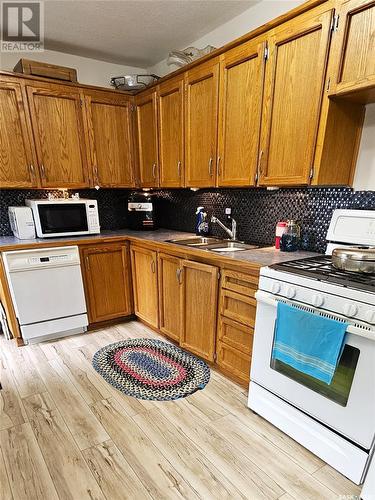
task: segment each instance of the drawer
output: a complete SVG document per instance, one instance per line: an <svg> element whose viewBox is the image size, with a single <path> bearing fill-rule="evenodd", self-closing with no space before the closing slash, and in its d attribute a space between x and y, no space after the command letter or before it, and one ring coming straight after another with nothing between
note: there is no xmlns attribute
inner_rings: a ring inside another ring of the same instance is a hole
<svg viewBox="0 0 375 500"><path fill-rule="evenodd" d="M243 325L223 316L221 316L219 320L218 339L222 342L247 354L251 354L252 350L254 330L252 327Z"/></svg>
<svg viewBox="0 0 375 500"><path fill-rule="evenodd" d="M257 274L256 276L229 270L224 270L222 274L222 288L236 292L254 298L256 290L257 290L259 281L259 277Z"/></svg>
<svg viewBox="0 0 375 500"><path fill-rule="evenodd" d="M243 383L248 384L250 377L251 356L240 351L218 340L217 345L217 365L221 368L230 376Z"/></svg>
<svg viewBox="0 0 375 500"><path fill-rule="evenodd" d="M228 290L222 289L221 292L221 304L220 311L222 315L233 320L248 326L254 327L255 323L256 305L256 301L254 298L245 296Z"/></svg>

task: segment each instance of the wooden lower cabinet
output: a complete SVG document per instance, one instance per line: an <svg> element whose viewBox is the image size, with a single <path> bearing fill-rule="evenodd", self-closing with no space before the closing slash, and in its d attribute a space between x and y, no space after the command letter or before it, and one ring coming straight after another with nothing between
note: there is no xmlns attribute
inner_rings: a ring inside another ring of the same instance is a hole
<svg viewBox="0 0 375 500"><path fill-rule="evenodd" d="M85 247L81 249L81 257L88 309L89 323L95 323L120 317L127 316L132 314L131 278L130 269L129 248L127 243L113 243L109 244L101 244Z"/></svg>
<svg viewBox="0 0 375 500"><path fill-rule="evenodd" d="M256 300L253 298L244 296L228 290L222 290L221 295L221 302L220 311L222 315L237 321L242 324L254 327L256 306Z"/></svg>
<svg viewBox="0 0 375 500"><path fill-rule="evenodd" d="M253 338L254 332L254 328L239 323L230 319L221 316L219 323L218 334L218 340L230 346L235 349L239 350L245 354L251 354L252 350Z"/></svg>
<svg viewBox="0 0 375 500"><path fill-rule="evenodd" d="M217 340L216 347L216 362L226 375L245 385L249 383L256 310L255 292L258 285L258 273L251 275L229 270L224 270L221 282L220 299Z"/></svg>
<svg viewBox="0 0 375 500"><path fill-rule="evenodd" d="M182 302L181 259L167 254L160 253L158 261L159 293L160 331L168 337L175 341L179 342L181 335L181 320Z"/></svg>
<svg viewBox="0 0 375 500"><path fill-rule="evenodd" d="M217 363L226 375L245 385L249 384L250 376L251 356L231 347L224 342L218 341L217 344Z"/></svg>
<svg viewBox="0 0 375 500"><path fill-rule="evenodd" d="M184 259L180 256L172 255L136 245L131 245L131 254L135 313L141 320L157 329L164 335L188 351L208 361L216 364L227 376L244 385L248 384L251 360L255 321L256 303L254 295L258 285L258 271L247 274L234 270L221 269L221 283L219 279L219 266ZM219 295L219 282L221 286Z"/></svg>
<svg viewBox="0 0 375 500"><path fill-rule="evenodd" d="M182 271L181 278L182 284L181 337L180 346L209 361L214 361L217 317L218 275L218 268L214 266L186 260L183 260L181 267Z"/></svg>
<svg viewBox="0 0 375 500"><path fill-rule="evenodd" d="M151 326L155 328L159 328L159 312L158 287L157 252L149 249L131 245L131 252L132 273L133 281L133 290L135 314Z"/></svg>

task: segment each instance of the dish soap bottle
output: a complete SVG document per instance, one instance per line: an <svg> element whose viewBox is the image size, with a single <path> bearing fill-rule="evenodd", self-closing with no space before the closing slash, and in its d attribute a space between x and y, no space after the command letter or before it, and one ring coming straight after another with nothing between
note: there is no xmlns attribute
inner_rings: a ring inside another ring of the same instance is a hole
<svg viewBox="0 0 375 500"><path fill-rule="evenodd" d="M196 235L201 236L207 236L209 232L209 227L207 219L207 214L204 210L204 207L197 207L196 214L197 218L196 219Z"/></svg>

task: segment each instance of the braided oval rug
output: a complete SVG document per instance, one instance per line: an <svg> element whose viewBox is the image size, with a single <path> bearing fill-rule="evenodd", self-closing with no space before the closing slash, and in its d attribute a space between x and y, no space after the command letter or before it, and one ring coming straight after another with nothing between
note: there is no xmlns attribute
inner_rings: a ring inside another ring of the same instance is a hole
<svg viewBox="0 0 375 500"><path fill-rule="evenodd" d="M173 400L191 395L198 390L203 389L210 379L210 369L204 361L176 346L160 340L143 338L141 339L129 339L111 344L102 348L94 354L92 363L95 370L110 384L125 394L139 399L154 400Z"/></svg>

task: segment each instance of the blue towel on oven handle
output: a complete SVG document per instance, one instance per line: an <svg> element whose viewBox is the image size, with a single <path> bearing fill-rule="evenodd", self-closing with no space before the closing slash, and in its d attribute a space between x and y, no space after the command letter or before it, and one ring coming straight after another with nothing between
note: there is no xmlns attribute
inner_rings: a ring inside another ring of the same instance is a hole
<svg viewBox="0 0 375 500"><path fill-rule="evenodd" d="M348 324L312 313L278 301L272 357L285 363L299 371L311 376L327 384L331 383L344 346L345 336Z"/></svg>

